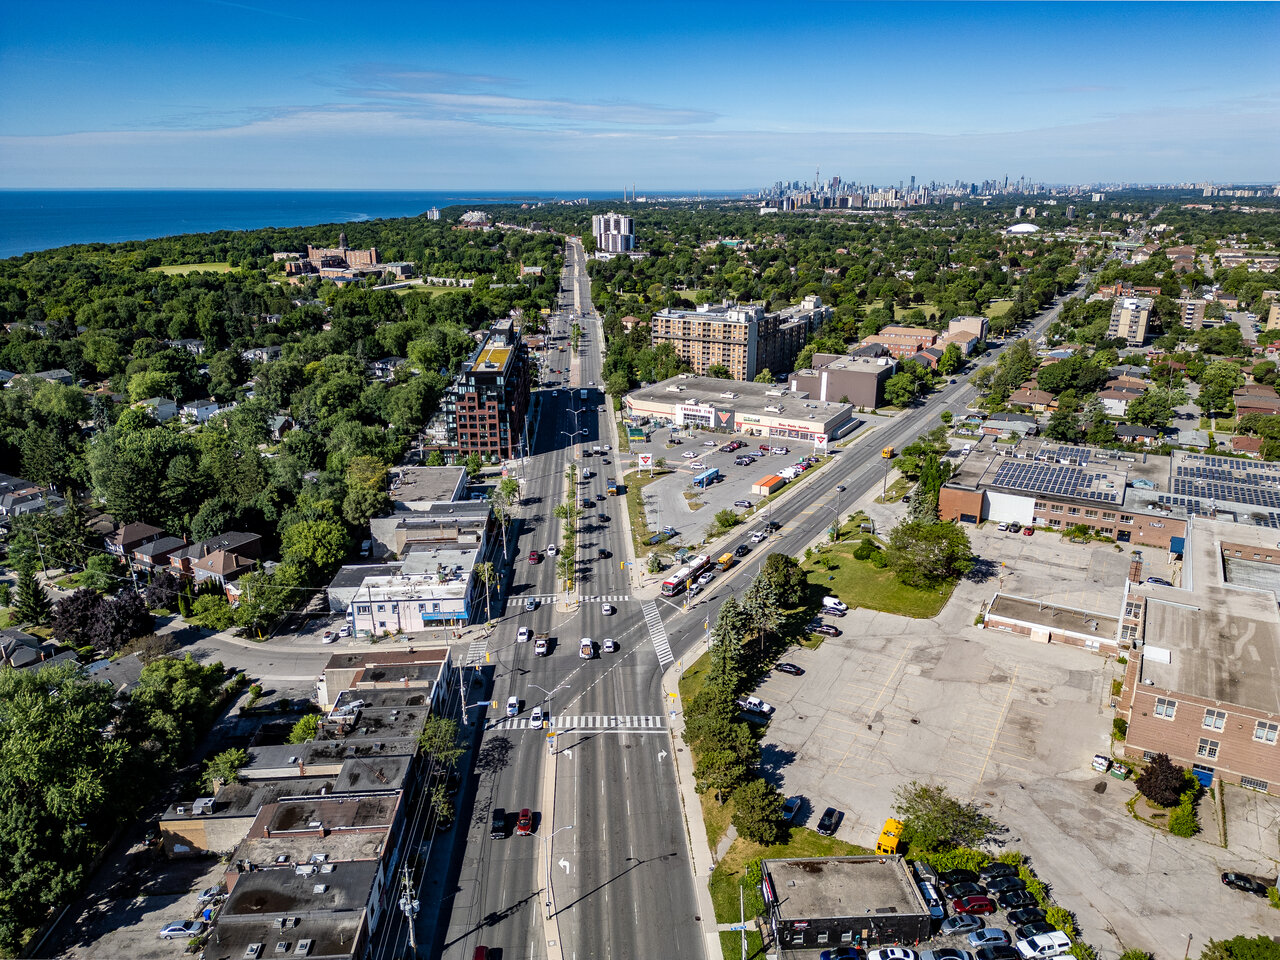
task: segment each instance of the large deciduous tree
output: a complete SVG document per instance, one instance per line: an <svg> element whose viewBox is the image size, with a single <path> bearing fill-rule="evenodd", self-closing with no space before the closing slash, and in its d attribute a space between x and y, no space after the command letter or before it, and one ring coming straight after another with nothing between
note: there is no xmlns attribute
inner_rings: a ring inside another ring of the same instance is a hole
<svg viewBox="0 0 1280 960"><path fill-rule="evenodd" d="M972 550L967 534L954 523L927 523L907 521L896 526L890 533L887 557L890 567L904 584L917 587L930 587L945 581L957 579L972 567Z"/></svg>
<svg viewBox="0 0 1280 960"><path fill-rule="evenodd" d="M951 796L945 787L913 781L895 790L894 812L901 818L912 849L921 852L935 852L960 847L976 847L1000 832L1000 827L994 820L982 813L976 803L959 800Z"/></svg>
<svg viewBox="0 0 1280 960"><path fill-rule="evenodd" d="M769 845L778 841L782 824L783 797L778 790L762 778L755 778L740 785L733 792L734 809L732 822L739 835L754 843Z"/></svg>

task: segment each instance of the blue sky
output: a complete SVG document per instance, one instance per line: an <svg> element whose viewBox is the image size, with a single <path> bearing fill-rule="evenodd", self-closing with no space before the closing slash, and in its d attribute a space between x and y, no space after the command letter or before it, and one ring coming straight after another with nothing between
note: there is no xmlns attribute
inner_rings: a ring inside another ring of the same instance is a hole
<svg viewBox="0 0 1280 960"><path fill-rule="evenodd" d="M67 1L56 5L4 4L0 15L0 187L281 187L355 189L575 189L751 188L781 179L812 179L814 169L863 182L1021 176L1053 182L1280 180L1280 5L1212 3L712 3L375 3L178 0L117 3Z"/></svg>

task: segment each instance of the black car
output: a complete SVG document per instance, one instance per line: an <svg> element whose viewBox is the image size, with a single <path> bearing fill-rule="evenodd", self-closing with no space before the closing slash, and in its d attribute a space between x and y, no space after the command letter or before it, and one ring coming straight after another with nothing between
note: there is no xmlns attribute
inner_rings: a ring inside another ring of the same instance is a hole
<svg viewBox="0 0 1280 960"><path fill-rule="evenodd" d="M607 495L604 493L597 493L595 499L599 502L603 502L607 499Z"/></svg>
<svg viewBox="0 0 1280 960"><path fill-rule="evenodd" d="M491 839L504 839L507 835L507 817L505 809L501 808L493 808L491 819Z"/></svg>
<svg viewBox="0 0 1280 960"><path fill-rule="evenodd" d="M1028 907L1010 911L1008 918L1009 923L1018 926L1041 922L1045 921L1045 913L1038 907Z"/></svg>
<svg viewBox="0 0 1280 960"><path fill-rule="evenodd" d="M977 883L979 879L977 874L973 871L964 869L953 869L939 874L939 880L944 886L948 886L962 882L969 883Z"/></svg>
<svg viewBox="0 0 1280 960"><path fill-rule="evenodd" d="M781 662L776 664L774 669L787 674L795 676L800 676L804 674L804 670L797 665L787 662Z"/></svg>
<svg viewBox="0 0 1280 960"><path fill-rule="evenodd" d="M975 896L985 896L986 892L980 885L971 882L964 881L944 886L944 892L948 900L958 900Z"/></svg>
<svg viewBox="0 0 1280 960"><path fill-rule="evenodd" d="M1010 864L997 861L989 864L978 871L978 878L980 882L987 883L992 880L1003 877L1013 877L1018 875L1018 869Z"/></svg>
<svg viewBox="0 0 1280 960"><path fill-rule="evenodd" d="M607 549L603 548L599 548L597 552L598 559L607 559L610 557L610 553Z"/></svg>
<svg viewBox="0 0 1280 960"><path fill-rule="evenodd" d="M735 549L734 553L735 557L740 558L747 556L751 551L750 545L742 544Z"/></svg>
<svg viewBox="0 0 1280 960"><path fill-rule="evenodd" d="M996 896L996 900L1000 907L1006 910L1032 906L1036 904L1035 898L1026 889L1012 889Z"/></svg>
<svg viewBox="0 0 1280 960"><path fill-rule="evenodd" d="M1019 877L1006 876L995 878L985 884L989 894L995 895L1014 890L1025 889L1027 884Z"/></svg>
<svg viewBox="0 0 1280 960"><path fill-rule="evenodd" d="M1235 889L1261 896L1266 896L1267 890L1266 886L1250 877L1235 873L1222 873L1221 878L1222 883Z"/></svg>
<svg viewBox="0 0 1280 960"><path fill-rule="evenodd" d="M829 637L836 637L840 636L840 630L833 626L819 622L810 624L809 628L812 632Z"/></svg>
<svg viewBox="0 0 1280 960"><path fill-rule="evenodd" d="M610 518L609 518L608 514L604 513L598 513L598 522L608 522Z"/></svg>
<svg viewBox="0 0 1280 960"><path fill-rule="evenodd" d="M1015 938L1018 940L1024 940L1032 937L1054 932L1058 929L1046 921L1037 921L1017 927L1015 931Z"/></svg>
<svg viewBox="0 0 1280 960"><path fill-rule="evenodd" d="M1017 949L1010 945L998 945L979 948L975 953L976 960L1020 960L1020 955Z"/></svg>
<svg viewBox="0 0 1280 960"><path fill-rule="evenodd" d="M819 821L816 829L819 834L825 836L830 836L834 835L843 815L833 807L827 807L823 813Z"/></svg>
<svg viewBox="0 0 1280 960"><path fill-rule="evenodd" d="M775 532L781 529L781 524L777 522L773 521L768 521L765 525L766 529L771 532Z"/></svg>

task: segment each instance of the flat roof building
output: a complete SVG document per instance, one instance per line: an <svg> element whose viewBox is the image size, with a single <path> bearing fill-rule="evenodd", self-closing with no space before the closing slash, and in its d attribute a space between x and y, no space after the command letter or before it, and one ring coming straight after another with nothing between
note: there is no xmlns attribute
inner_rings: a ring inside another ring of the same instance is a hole
<svg viewBox="0 0 1280 960"><path fill-rule="evenodd" d="M809 394L774 385L740 382L684 374L628 393L624 402L628 416L655 418L683 426L687 425L760 437L783 438L813 443L820 435L832 440L849 433L862 422L854 417L852 404L810 399Z"/></svg>
<svg viewBox="0 0 1280 960"><path fill-rule="evenodd" d="M634 221L632 217L611 212L604 214L593 215L591 219L592 235L599 251L613 253L626 253L635 249L635 238Z"/></svg>
<svg viewBox="0 0 1280 960"><path fill-rule="evenodd" d="M1108 338L1124 338L1130 347L1140 347L1145 342L1153 299L1144 297L1124 297L1116 299L1113 305L1108 330Z"/></svg>
<svg viewBox="0 0 1280 960"><path fill-rule="evenodd" d="M766 860L762 862L762 887L768 921L774 933L774 940L785 950L856 944L913 943L928 937L932 928L929 909L903 856L893 855Z"/></svg>
<svg viewBox="0 0 1280 960"><path fill-rule="evenodd" d="M791 391L805 393L822 401L833 400L849 403L861 409L876 409L883 401L884 383L897 371L897 363L889 357L848 356L834 354L814 353L809 368L794 372L790 378Z"/></svg>

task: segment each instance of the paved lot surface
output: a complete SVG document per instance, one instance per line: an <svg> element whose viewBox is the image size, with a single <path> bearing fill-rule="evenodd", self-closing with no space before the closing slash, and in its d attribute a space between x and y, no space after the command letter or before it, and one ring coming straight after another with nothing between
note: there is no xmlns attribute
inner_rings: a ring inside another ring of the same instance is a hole
<svg viewBox="0 0 1280 960"><path fill-rule="evenodd" d="M1197 951L1210 938L1275 931L1275 915L1264 901L1225 888L1218 873L1234 869L1275 878L1273 836L1280 809L1271 799L1228 793L1229 824L1239 821L1240 841L1223 850L1207 803L1202 810L1203 838L1185 840L1158 833L1129 817L1124 803L1135 794L1132 785L1094 774L1088 759L1109 748L1109 685L1119 667L1075 647L1038 644L972 625L980 604L996 590L998 572L987 583L962 583L939 618L921 622L858 610L835 622L843 633L815 650L795 649L787 657L805 668L806 676L769 675L758 693L778 708L763 746L764 767L783 791L806 798L800 820L812 823L828 804L846 812L838 835L852 842L871 846L891 809L895 788L914 779L944 784L957 796L973 799L1008 828L1007 844L1025 852L1065 906L1077 913L1085 938L1109 956L1133 946L1171 957L1191 940ZM971 531L979 554L1007 556L1006 591L1092 608L1115 609L1128 556L1105 546L1064 544L1059 536L999 534Z"/></svg>

